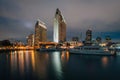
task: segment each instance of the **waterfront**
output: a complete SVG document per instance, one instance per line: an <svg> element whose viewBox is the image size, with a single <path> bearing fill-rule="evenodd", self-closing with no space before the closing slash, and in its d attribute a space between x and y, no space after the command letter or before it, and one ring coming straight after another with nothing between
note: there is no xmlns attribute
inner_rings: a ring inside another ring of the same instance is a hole
<svg viewBox="0 0 120 80"><path fill-rule="evenodd" d="M23 51L13 51L1 52L0 55L0 80L81 80L90 79L111 80L120 79L119 75L120 71L120 55L115 56L117 57L111 56L94 56L84 55L80 55L68 54L70 53L66 51L58 52L59 51L51 52L40 52L31 50L25 51L25 50Z"/></svg>

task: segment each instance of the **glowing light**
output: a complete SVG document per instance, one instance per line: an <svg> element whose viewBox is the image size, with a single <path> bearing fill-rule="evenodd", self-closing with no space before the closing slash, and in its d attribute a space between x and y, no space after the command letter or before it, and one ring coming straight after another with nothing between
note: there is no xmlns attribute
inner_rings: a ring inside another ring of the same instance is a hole
<svg viewBox="0 0 120 80"><path fill-rule="evenodd" d="M53 65L56 75L60 77L62 72L61 70L62 70L61 64L60 53L61 52L54 52L53 56L53 60L51 61L53 61Z"/></svg>
<svg viewBox="0 0 120 80"><path fill-rule="evenodd" d="M18 59L19 63L18 61L19 65L19 70L22 76L24 72L24 52L22 51L18 51Z"/></svg>
<svg viewBox="0 0 120 80"><path fill-rule="evenodd" d="M59 35L58 28L59 30L58 24L59 26L58 21L59 20L54 19L54 32L53 36L54 42L57 42L58 44L59 40Z"/></svg>
<svg viewBox="0 0 120 80"><path fill-rule="evenodd" d="M67 62L69 59L69 52L67 50L66 55L67 53Z"/></svg>
<svg viewBox="0 0 120 80"><path fill-rule="evenodd" d="M103 57L102 59L102 63L103 67L106 67L108 63L108 58L107 57Z"/></svg>
<svg viewBox="0 0 120 80"><path fill-rule="evenodd" d="M35 56L34 51L31 51L31 52L32 64L33 70L35 70Z"/></svg>

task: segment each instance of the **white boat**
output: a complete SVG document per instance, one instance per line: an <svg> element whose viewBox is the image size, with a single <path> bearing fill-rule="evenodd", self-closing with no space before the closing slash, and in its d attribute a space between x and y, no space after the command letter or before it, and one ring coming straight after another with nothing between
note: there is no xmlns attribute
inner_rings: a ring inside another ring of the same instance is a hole
<svg viewBox="0 0 120 80"><path fill-rule="evenodd" d="M81 46L75 47L71 49L69 49L69 53L77 54L88 55L102 55L105 56L103 55L107 56L111 56L116 55L116 51L110 51L107 49L98 45L93 45L89 46Z"/></svg>

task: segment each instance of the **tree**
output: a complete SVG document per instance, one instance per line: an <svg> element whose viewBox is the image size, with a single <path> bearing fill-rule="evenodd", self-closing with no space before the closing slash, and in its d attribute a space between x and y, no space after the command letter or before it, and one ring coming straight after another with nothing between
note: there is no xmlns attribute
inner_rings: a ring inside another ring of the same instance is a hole
<svg viewBox="0 0 120 80"><path fill-rule="evenodd" d="M4 46L11 46L12 45L9 40L3 40L2 42L1 40L1 45Z"/></svg>

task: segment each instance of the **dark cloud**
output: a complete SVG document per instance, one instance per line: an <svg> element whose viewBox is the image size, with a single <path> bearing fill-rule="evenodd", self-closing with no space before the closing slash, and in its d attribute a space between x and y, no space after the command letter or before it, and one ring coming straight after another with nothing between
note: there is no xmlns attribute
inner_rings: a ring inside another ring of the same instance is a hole
<svg viewBox="0 0 120 80"><path fill-rule="evenodd" d="M120 9L120 4L119 6L120 0L0 0L0 29L0 34L9 34L5 36L0 36L0 38L8 38L6 37L11 35L14 36L17 38L25 38L29 33L34 32L34 26L38 18L45 22L48 29L48 33L51 33L49 34L48 35L49 39L52 40L51 37L52 35L53 21L56 8L59 8L64 16L67 24L67 31L68 39L69 39L73 36L78 36L80 35L76 33L83 32L85 36L85 32L88 28L92 28L95 33L104 32L115 32L110 34L115 35L120 31L120 15L119 17L120 12L119 7ZM8 31L5 30L9 29L8 30ZM73 33L70 33L71 32Z"/></svg>

